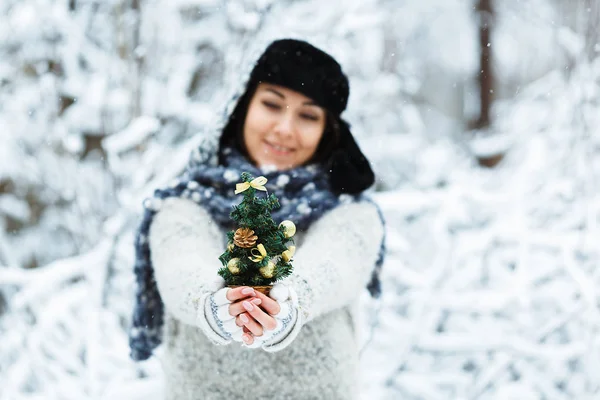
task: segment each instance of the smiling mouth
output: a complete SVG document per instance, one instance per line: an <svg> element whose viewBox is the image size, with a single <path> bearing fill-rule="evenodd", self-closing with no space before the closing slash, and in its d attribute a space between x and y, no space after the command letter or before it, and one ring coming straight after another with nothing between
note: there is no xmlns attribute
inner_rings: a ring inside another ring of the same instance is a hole
<svg viewBox="0 0 600 400"><path fill-rule="evenodd" d="M278 155L286 155L291 154L294 150L294 149L282 146L265 141L264 142L269 150L274 153Z"/></svg>

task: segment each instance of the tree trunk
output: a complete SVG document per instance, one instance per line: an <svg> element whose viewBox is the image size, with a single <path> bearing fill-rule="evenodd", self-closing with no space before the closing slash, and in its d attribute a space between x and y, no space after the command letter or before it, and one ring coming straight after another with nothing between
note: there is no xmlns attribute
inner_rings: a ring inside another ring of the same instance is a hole
<svg viewBox="0 0 600 400"><path fill-rule="evenodd" d="M480 59L480 72L479 76L480 96L480 114L478 119L475 124L475 128L485 128L491 125L490 111L493 99L494 89L494 78L492 64L491 31L493 22L494 12L492 6L492 0L476 0L479 19Z"/></svg>
<svg viewBox="0 0 600 400"><path fill-rule="evenodd" d="M491 38L494 19L494 12L492 4L493 0L475 0L478 19L479 31L480 59L480 65L478 78L480 93L480 104L479 115L471 124L470 128L474 129L477 135L482 136L488 134L492 134L489 128L492 124L491 109L494 98L494 89L495 81L494 77ZM490 168L495 166L504 158L504 151L492 154L482 155L476 155L479 165Z"/></svg>

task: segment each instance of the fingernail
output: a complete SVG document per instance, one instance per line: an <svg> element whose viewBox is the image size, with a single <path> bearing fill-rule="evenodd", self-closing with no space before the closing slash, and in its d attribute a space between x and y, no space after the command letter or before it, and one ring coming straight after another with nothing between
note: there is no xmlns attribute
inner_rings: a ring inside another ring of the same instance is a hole
<svg viewBox="0 0 600 400"><path fill-rule="evenodd" d="M252 299L250 302L255 304L256 305L260 305L262 301L261 299L257 298L256 299Z"/></svg>
<svg viewBox="0 0 600 400"><path fill-rule="evenodd" d="M248 343L250 340L249 336L246 334L245 333L242 337L244 341L244 342Z"/></svg>
<svg viewBox="0 0 600 400"><path fill-rule="evenodd" d="M254 294L254 289L250 288L244 288L241 292L242 294L247 295L251 294L254 295L255 293Z"/></svg>
<svg viewBox="0 0 600 400"><path fill-rule="evenodd" d="M249 321L248 316L247 318L245 314L240 314L240 318L243 323L248 323Z"/></svg>
<svg viewBox="0 0 600 400"><path fill-rule="evenodd" d="M254 308L254 307L250 302L246 301L245 300L242 304L244 308L248 311L252 311Z"/></svg>

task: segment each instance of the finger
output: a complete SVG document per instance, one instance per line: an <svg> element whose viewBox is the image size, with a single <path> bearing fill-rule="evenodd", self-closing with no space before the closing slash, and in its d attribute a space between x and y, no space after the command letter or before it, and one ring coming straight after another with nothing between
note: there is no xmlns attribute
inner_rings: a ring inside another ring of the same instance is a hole
<svg viewBox="0 0 600 400"><path fill-rule="evenodd" d="M281 308L277 301L267 296L260 292L256 292L256 297L261 300L261 308L269 314L272 315L277 315L280 311Z"/></svg>
<svg viewBox="0 0 600 400"><path fill-rule="evenodd" d="M248 333L244 333L242 336L242 340L248 345L252 345L254 343L254 339L252 335Z"/></svg>
<svg viewBox="0 0 600 400"><path fill-rule="evenodd" d="M256 291L252 288L247 286L243 286L239 287L228 290L226 297L229 301L233 302L244 298L251 297L255 296Z"/></svg>
<svg viewBox="0 0 600 400"><path fill-rule="evenodd" d="M255 337L259 337L263 335L263 327L253 318L246 313L241 313L236 319L236 325L238 318L245 328Z"/></svg>
<svg viewBox="0 0 600 400"><path fill-rule="evenodd" d="M240 314L246 311L242 305L242 301L238 301L229 305L229 314L232 316L236 317ZM243 300L245 301L249 301L254 304L257 305L261 304L262 300L257 298L254 298L250 300Z"/></svg>
<svg viewBox="0 0 600 400"><path fill-rule="evenodd" d="M244 328L244 332L248 332L248 331L244 325L244 324L248 323L250 318L252 318L245 312L239 315L234 319L235 323L238 327L242 327Z"/></svg>
<svg viewBox="0 0 600 400"><path fill-rule="evenodd" d="M267 314L259 307L255 305L248 301L242 301L242 305L247 312L259 323L262 325L263 329L269 330L273 330L277 325L275 319L271 316Z"/></svg>

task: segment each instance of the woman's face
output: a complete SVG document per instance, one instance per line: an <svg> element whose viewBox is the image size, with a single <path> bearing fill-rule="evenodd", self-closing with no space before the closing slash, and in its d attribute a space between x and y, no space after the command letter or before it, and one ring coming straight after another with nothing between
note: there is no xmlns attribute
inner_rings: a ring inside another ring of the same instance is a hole
<svg viewBox="0 0 600 400"><path fill-rule="evenodd" d="M304 164L312 157L316 150L325 129L326 117L325 110L316 104L309 98L295 91L281 86L260 82L250 102L243 128L245 145L250 157L258 166L273 165L279 170L290 169Z"/></svg>

